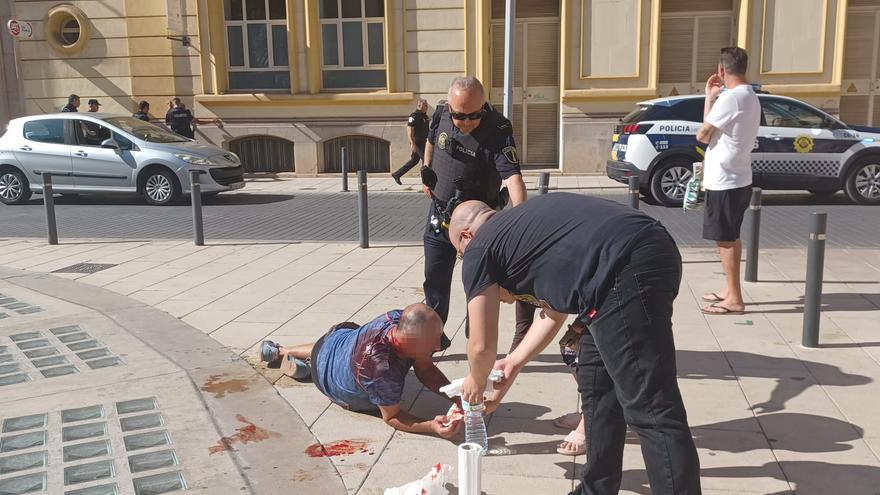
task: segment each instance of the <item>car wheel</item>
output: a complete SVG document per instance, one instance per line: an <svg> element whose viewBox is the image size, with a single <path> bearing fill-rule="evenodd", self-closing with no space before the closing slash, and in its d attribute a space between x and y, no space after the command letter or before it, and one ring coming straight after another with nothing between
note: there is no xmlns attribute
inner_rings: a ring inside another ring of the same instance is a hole
<svg viewBox="0 0 880 495"><path fill-rule="evenodd" d="M680 159L674 159L661 163L655 170L650 180L651 194L656 200L666 206L674 207L682 205L684 199L687 183L692 176L692 164Z"/></svg>
<svg viewBox="0 0 880 495"><path fill-rule="evenodd" d="M14 169L8 169L0 172L0 202L9 205L23 204L29 200L32 193L27 179L22 172Z"/></svg>
<svg viewBox="0 0 880 495"><path fill-rule="evenodd" d="M854 166L850 168L845 180L845 190L848 197L855 203L869 205L880 205L880 156L870 156L858 161Z"/></svg>
<svg viewBox="0 0 880 495"><path fill-rule="evenodd" d="M179 185L177 179L172 172L166 169L154 169L148 173L145 179L142 193L148 204L160 206L175 204L179 199L181 194Z"/></svg>

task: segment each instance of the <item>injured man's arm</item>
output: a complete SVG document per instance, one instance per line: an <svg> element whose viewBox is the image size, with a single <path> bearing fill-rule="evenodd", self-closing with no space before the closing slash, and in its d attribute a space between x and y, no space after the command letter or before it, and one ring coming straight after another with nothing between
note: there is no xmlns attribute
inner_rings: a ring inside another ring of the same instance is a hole
<svg viewBox="0 0 880 495"><path fill-rule="evenodd" d="M400 403L388 406L379 406L382 417L386 424L398 430L415 433L420 433L435 434L443 438L451 438L457 433L461 425L461 421L452 421L444 415L437 416L430 420L425 420L417 417L401 409Z"/></svg>

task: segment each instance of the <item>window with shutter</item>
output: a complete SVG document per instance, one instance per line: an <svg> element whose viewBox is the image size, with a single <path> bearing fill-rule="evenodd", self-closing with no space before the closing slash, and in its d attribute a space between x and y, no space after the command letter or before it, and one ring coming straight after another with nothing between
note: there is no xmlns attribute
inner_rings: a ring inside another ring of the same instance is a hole
<svg viewBox="0 0 880 495"><path fill-rule="evenodd" d="M716 71L720 49L733 44L734 18L731 8L732 2L715 1L711 2L686 2L682 0L668 3L664 2L661 17L659 75L660 93L666 95L700 93L709 75ZM725 8L729 10L713 11L707 8ZM691 7L690 11L684 10L687 6Z"/></svg>
<svg viewBox="0 0 880 495"><path fill-rule="evenodd" d="M369 172L390 172L390 147L389 142L373 136L355 135L339 137L324 142L324 172L341 172L342 155L344 150L347 170L351 172L359 170L365 170Z"/></svg>
<svg viewBox="0 0 880 495"><path fill-rule="evenodd" d="M847 17L844 51L844 60L842 92L840 104L840 117L844 122L854 125L880 125L880 101L877 101L878 87L880 80L880 5L874 1L870 7L862 6L867 4L851 1Z"/></svg>
<svg viewBox="0 0 880 495"><path fill-rule="evenodd" d="M270 136L246 136L229 142L229 149L239 156L246 172L295 172L294 151L294 146L292 142L284 139Z"/></svg>

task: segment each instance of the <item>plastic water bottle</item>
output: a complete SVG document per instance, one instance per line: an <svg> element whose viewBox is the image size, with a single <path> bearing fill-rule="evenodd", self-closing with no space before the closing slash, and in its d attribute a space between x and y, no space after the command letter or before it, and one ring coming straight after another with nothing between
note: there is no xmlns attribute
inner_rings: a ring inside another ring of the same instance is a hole
<svg viewBox="0 0 880 495"><path fill-rule="evenodd" d="M488 438L484 420L484 407L482 403L470 405L462 399L462 406L464 411L465 433L465 441L469 443L474 443L482 447L482 454L485 455L488 451Z"/></svg>

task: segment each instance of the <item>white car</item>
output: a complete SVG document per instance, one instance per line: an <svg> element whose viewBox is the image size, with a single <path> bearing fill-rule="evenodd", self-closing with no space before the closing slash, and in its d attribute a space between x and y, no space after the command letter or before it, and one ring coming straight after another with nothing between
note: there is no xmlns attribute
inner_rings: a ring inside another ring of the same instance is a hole
<svg viewBox="0 0 880 495"><path fill-rule="evenodd" d="M202 193L212 194L244 187L243 169L238 156L219 147L199 143L158 126L135 118L98 113L80 113L71 112L18 118L10 121L7 131L0 139L0 202L7 204L21 204L28 201L32 193L43 193L42 172L52 172L53 191L64 194L105 193L139 193L150 205L172 205L190 190L190 170L202 171L199 177Z"/></svg>
<svg viewBox="0 0 880 495"><path fill-rule="evenodd" d="M752 155L753 184L766 190L806 190L818 195L830 195L842 189L852 201L862 204L880 205L880 129L847 125L836 118L804 102L792 98L762 93L757 95L762 107L761 124ZM686 184L692 173L692 163L703 160L697 149L696 133L703 120L704 97L700 95L661 98L642 102L615 127L612 139L611 160L607 160L606 171L610 178L626 183L630 176L638 176L641 192L668 206L681 206Z"/></svg>

